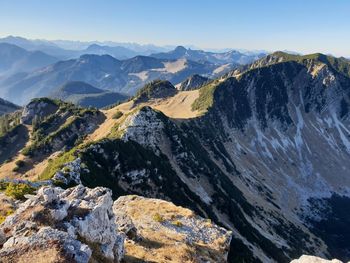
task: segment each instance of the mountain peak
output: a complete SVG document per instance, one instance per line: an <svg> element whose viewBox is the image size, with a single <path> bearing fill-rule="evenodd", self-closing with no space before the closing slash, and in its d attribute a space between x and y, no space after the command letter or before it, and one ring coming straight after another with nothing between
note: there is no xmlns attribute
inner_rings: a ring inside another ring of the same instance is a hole
<svg viewBox="0 0 350 263"><path fill-rule="evenodd" d="M179 90L194 90L199 88L209 81L210 79L206 77L202 76L198 74L193 74L195 75L192 75L180 84Z"/></svg>
<svg viewBox="0 0 350 263"><path fill-rule="evenodd" d="M177 46L174 50L174 52L185 52L188 50L183 46Z"/></svg>
<svg viewBox="0 0 350 263"><path fill-rule="evenodd" d="M154 80L146 85L138 91L135 97L135 102L143 102L147 101L151 99L163 98L168 97L175 94L176 93L176 89L169 81L163 80Z"/></svg>

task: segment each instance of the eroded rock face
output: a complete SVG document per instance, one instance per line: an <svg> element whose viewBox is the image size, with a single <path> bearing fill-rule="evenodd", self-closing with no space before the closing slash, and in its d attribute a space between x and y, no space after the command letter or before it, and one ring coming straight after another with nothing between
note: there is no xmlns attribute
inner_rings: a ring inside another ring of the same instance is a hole
<svg viewBox="0 0 350 263"><path fill-rule="evenodd" d="M36 195L31 197L18 208L14 215L8 217L0 227L0 237L1 245L0 256L6 262L14 260L29 258L33 253L48 259L44 262L88 262L92 259L109 261L114 262L120 262L124 254L124 234L118 233L114 215L112 211L112 198L111 191L106 188L99 187L92 189L80 185L66 190L49 186L41 188ZM47 250L51 251L52 259L45 254Z"/></svg>
<svg viewBox="0 0 350 263"><path fill-rule="evenodd" d="M130 115L120 127L119 130L123 131L122 139L125 141L131 140L136 141L142 145L150 147L156 150L161 140L161 133L164 127L164 125L155 111L149 107L143 107L142 109L134 114Z"/></svg>
<svg viewBox="0 0 350 263"><path fill-rule="evenodd" d="M195 215L192 211L175 205L173 203L162 200L141 197L133 195L119 197L114 203L113 210L116 215L116 224L122 228L118 229L125 232L128 237L125 243L126 253L125 260L132 257L144 262L226 262L232 233L214 224L210 221Z"/></svg>

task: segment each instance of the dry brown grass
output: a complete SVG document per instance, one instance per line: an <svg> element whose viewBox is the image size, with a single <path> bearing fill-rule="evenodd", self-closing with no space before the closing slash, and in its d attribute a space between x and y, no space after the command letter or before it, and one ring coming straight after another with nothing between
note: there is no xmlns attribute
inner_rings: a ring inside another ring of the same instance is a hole
<svg viewBox="0 0 350 263"><path fill-rule="evenodd" d="M67 256L62 250L62 249L58 243L53 241L54 242L49 242L43 246L24 246L16 247L10 252L0 254L0 263L15 263L13 262L20 263L75 263L74 259Z"/></svg>
<svg viewBox="0 0 350 263"><path fill-rule="evenodd" d="M169 202L157 200L140 198L135 197L135 199L131 198L125 207L125 211L131 218L138 230L138 236L142 238L136 241L130 240L126 240L125 244L126 254L126 258L125 262L139 263L140 262L181 262L186 263L199 262L199 258L207 259L211 259L210 262L219 262L222 258L222 254L219 249L221 240L217 240L212 244L203 244L196 242L187 243L186 234L181 231L176 231L186 226L180 221L184 218L193 218L195 215L191 210L176 206ZM156 220L160 218L163 220Z"/></svg>

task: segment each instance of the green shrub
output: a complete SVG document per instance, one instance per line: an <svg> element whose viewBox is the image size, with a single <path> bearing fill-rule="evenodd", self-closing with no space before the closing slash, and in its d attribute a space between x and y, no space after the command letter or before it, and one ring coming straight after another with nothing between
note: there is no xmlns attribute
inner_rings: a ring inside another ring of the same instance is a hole
<svg viewBox="0 0 350 263"><path fill-rule="evenodd" d="M179 227L182 227L183 226L182 222L181 222L177 220L176 220L172 222L172 225Z"/></svg>
<svg viewBox="0 0 350 263"><path fill-rule="evenodd" d="M24 195L29 194L33 194L35 190L36 189L26 184L21 183L15 184L17 183L8 183L5 192L6 195L14 198L17 199L23 200L24 199Z"/></svg>
<svg viewBox="0 0 350 263"><path fill-rule="evenodd" d="M118 111L114 113L112 117L114 119L118 119L123 116L123 113L120 111Z"/></svg>
<svg viewBox="0 0 350 263"><path fill-rule="evenodd" d="M9 209L9 210L1 212L3 213L1 214L0 215L0 224L4 222L7 216L8 216L14 213L14 210L13 209Z"/></svg>
<svg viewBox="0 0 350 263"><path fill-rule="evenodd" d="M217 83L215 81L213 82L208 84L200 89L199 90L199 97L195 100L191 106L192 106L192 110L205 111L213 105L214 99L214 92L217 87Z"/></svg>
<svg viewBox="0 0 350 263"><path fill-rule="evenodd" d="M25 161L21 160L17 160L15 163L17 167L24 167L25 165Z"/></svg>
<svg viewBox="0 0 350 263"><path fill-rule="evenodd" d="M59 155L54 159L48 163L47 167L45 169L39 177L39 180L44 180L51 179L57 171L61 169L65 163L71 162L77 158L76 154L77 148L74 148L69 151Z"/></svg>
<svg viewBox="0 0 350 263"><path fill-rule="evenodd" d="M153 215L153 220L160 223L164 222L164 220L163 216L162 216L158 213L157 213Z"/></svg>

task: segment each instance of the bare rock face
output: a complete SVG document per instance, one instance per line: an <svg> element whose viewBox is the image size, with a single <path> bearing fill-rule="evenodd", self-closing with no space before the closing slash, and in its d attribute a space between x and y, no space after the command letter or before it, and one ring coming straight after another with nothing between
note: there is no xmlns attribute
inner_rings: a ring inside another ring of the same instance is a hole
<svg viewBox="0 0 350 263"><path fill-rule="evenodd" d="M164 127L164 124L160 118L158 113L149 107L143 107L138 111L128 117L125 121L118 129L123 132L122 140L127 141L131 140L139 142L142 145L156 149L160 142L161 138L161 133Z"/></svg>
<svg viewBox="0 0 350 263"><path fill-rule="evenodd" d="M116 223L127 236L125 244L126 253L125 260L132 259L136 259L141 262L227 262L227 258L232 232L218 226L207 220L195 215L192 211L175 205L173 203L157 199L151 199L133 195L119 197L114 203L113 210L116 215ZM132 238L128 237L132 232Z"/></svg>
<svg viewBox="0 0 350 263"><path fill-rule="evenodd" d="M34 100L25 106L22 112L21 121L21 123L26 124L32 124L32 122L35 116L42 119L43 118L57 111L59 107L50 100L40 99L36 100Z"/></svg>
<svg viewBox="0 0 350 263"><path fill-rule="evenodd" d="M0 257L6 262L19 261L34 262L31 255L35 255L35 262L77 262L86 263L90 261L105 262L120 262L124 254L124 234L118 233L112 208L113 203L110 189L99 187L92 189L79 185L66 190L49 186L40 188L36 196L32 196L18 208L14 214L8 217L0 227Z"/></svg>
<svg viewBox="0 0 350 263"><path fill-rule="evenodd" d="M71 162L65 163L62 169L56 172L53 178L53 181L59 182L65 185L68 185L72 183L77 184L81 184L80 175L81 169L81 160L82 159L78 158Z"/></svg>
<svg viewBox="0 0 350 263"><path fill-rule="evenodd" d="M336 259L331 260L323 259L318 257L306 255L302 255L299 259L295 259L290 262L293 263L342 263L342 262Z"/></svg>

